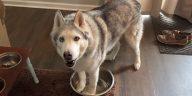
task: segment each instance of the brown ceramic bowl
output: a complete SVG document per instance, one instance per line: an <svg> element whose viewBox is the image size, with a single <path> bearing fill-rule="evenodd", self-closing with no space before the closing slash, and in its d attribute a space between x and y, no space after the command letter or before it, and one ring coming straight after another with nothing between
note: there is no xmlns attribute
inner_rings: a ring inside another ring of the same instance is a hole
<svg viewBox="0 0 192 96"><path fill-rule="evenodd" d="M114 84L114 77L111 71L101 68L100 70L98 83L97 87L96 91L97 90L95 95L85 94L82 93L77 91L76 89L76 85L77 85L79 80L78 76L76 72L73 73L70 79L70 84L73 90L77 93L84 96L98 96L106 94L109 90L110 91Z"/></svg>
<svg viewBox="0 0 192 96"><path fill-rule="evenodd" d="M20 54L16 52L7 52L0 54L0 69L7 69L12 68L16 66L20 63L22 59Z"/></svg>

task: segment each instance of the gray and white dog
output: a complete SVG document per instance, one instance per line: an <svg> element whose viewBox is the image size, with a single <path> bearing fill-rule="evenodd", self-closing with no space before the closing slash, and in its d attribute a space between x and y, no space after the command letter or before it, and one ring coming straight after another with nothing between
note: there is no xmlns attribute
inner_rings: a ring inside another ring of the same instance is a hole
<svg viewBox="0 0 192 96"><path fill-rule="evenodd" d="M143 31L143 23L141 15L140 4L135 0L107 0L109 1L102 6L94 9L90 11L84 12L78 11L75 13L70 14L64 17L63 16L60 11L57 11L55 15L53 28L51 34L52 41L58 53L62 58L65 62L67 66L71 68L78 73L80 80L78 84L76 89L80 92L91 94L95 94L99 75L99 70L101 65L106 58L111 59L115 56L118 50L119 41L122 36L124 36L127 42L132 48L135 54L135 59L134 66L137 71L140 67L141 63L140 58L140 42L142 37ZM88 77L88 86L86 83Z"/></svg>

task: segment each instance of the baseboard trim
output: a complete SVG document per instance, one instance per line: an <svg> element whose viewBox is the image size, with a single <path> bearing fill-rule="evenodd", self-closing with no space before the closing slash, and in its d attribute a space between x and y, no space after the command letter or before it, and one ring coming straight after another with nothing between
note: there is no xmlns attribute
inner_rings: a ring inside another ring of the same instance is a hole
<svg viewBox="0 0 192 96"><path fill-rule="evenodd" d="M41 1L43 0L39 1L41 0L37 1L39 0L1 0L4 2L5 6L23 7L34 8L48 9L52 9L67 10L75 11L78 10L86 11L100 6L104 3L105 0L98 0L98 2L90 2L90 4L86 2L85 4L71 3L62 2L58 2L47 0ZM142 10L142 14L145 15L149 15L150 13L151 12L147 11ZM94 4L95 3L97 4Z"/></svg>
<svg viewBox="0 0 192 96"><path fill-rule="evenodd" d="M5 5L5 6L9 6L22 7L38 8L49 9L53 9L68 10L83 10L81 11L89 10L96 7L100 6L102 3L98 4L74 4L65 3L57 2L51 2L35 1L26 1L10 0L3 0L3 1Z"/></svg>

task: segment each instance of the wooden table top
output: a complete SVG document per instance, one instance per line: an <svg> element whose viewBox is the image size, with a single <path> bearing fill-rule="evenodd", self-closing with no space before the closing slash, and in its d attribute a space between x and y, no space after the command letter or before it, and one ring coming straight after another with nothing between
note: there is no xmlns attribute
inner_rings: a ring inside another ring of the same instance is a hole
<svg viewBox="0 0 192 96"><path fill-rule="evenodd" d="M4 53L5 52L17 52L21 55L22 59L20 63L16 66L12 68L8 69L1 69L0 67L0 77L5 80L5 90L4 88L0 94L0 96L7 96L8 94L8 93L12 87L16 79L19 74L24 68L24 64L26 63L26 59L30 50L26 49L17 48L5 47L0 47L0 54Z"/></svg>

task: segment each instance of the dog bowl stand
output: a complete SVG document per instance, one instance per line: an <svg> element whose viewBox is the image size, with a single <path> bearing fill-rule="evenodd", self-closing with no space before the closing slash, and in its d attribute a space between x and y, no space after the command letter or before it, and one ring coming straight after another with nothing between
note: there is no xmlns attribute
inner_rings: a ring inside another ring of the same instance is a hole
<svg viewBox="0 0 192 96"><path fill-rule="evenodd" d="M28 56L28 55L30 51L29 49L14 48L10 47L0 47L0 54L6 52L15 52L20 54L22 58L21 62L16 66L12 68L5 69L1 68L0 71L0 77L5 80L6 85L4 90L2 90L2 93L1 91L0 96L7 96L9 92L13 86L15 81L16 81L17 76L19 76L20 72L25 69L24 68L25 64L27 64L27 68L31 74L33 78L33 79L36 84L40 82L39 81L36 75L33 67Z"/></svg>
<svg viewBox="0 0 192 96"><path fill-rule="evenodd" d="M38 84L39 82L38 78L37 77L33 67L29 58L29 56L26 61L27 61L27 67L32 76L35 83Z"/></svg>

